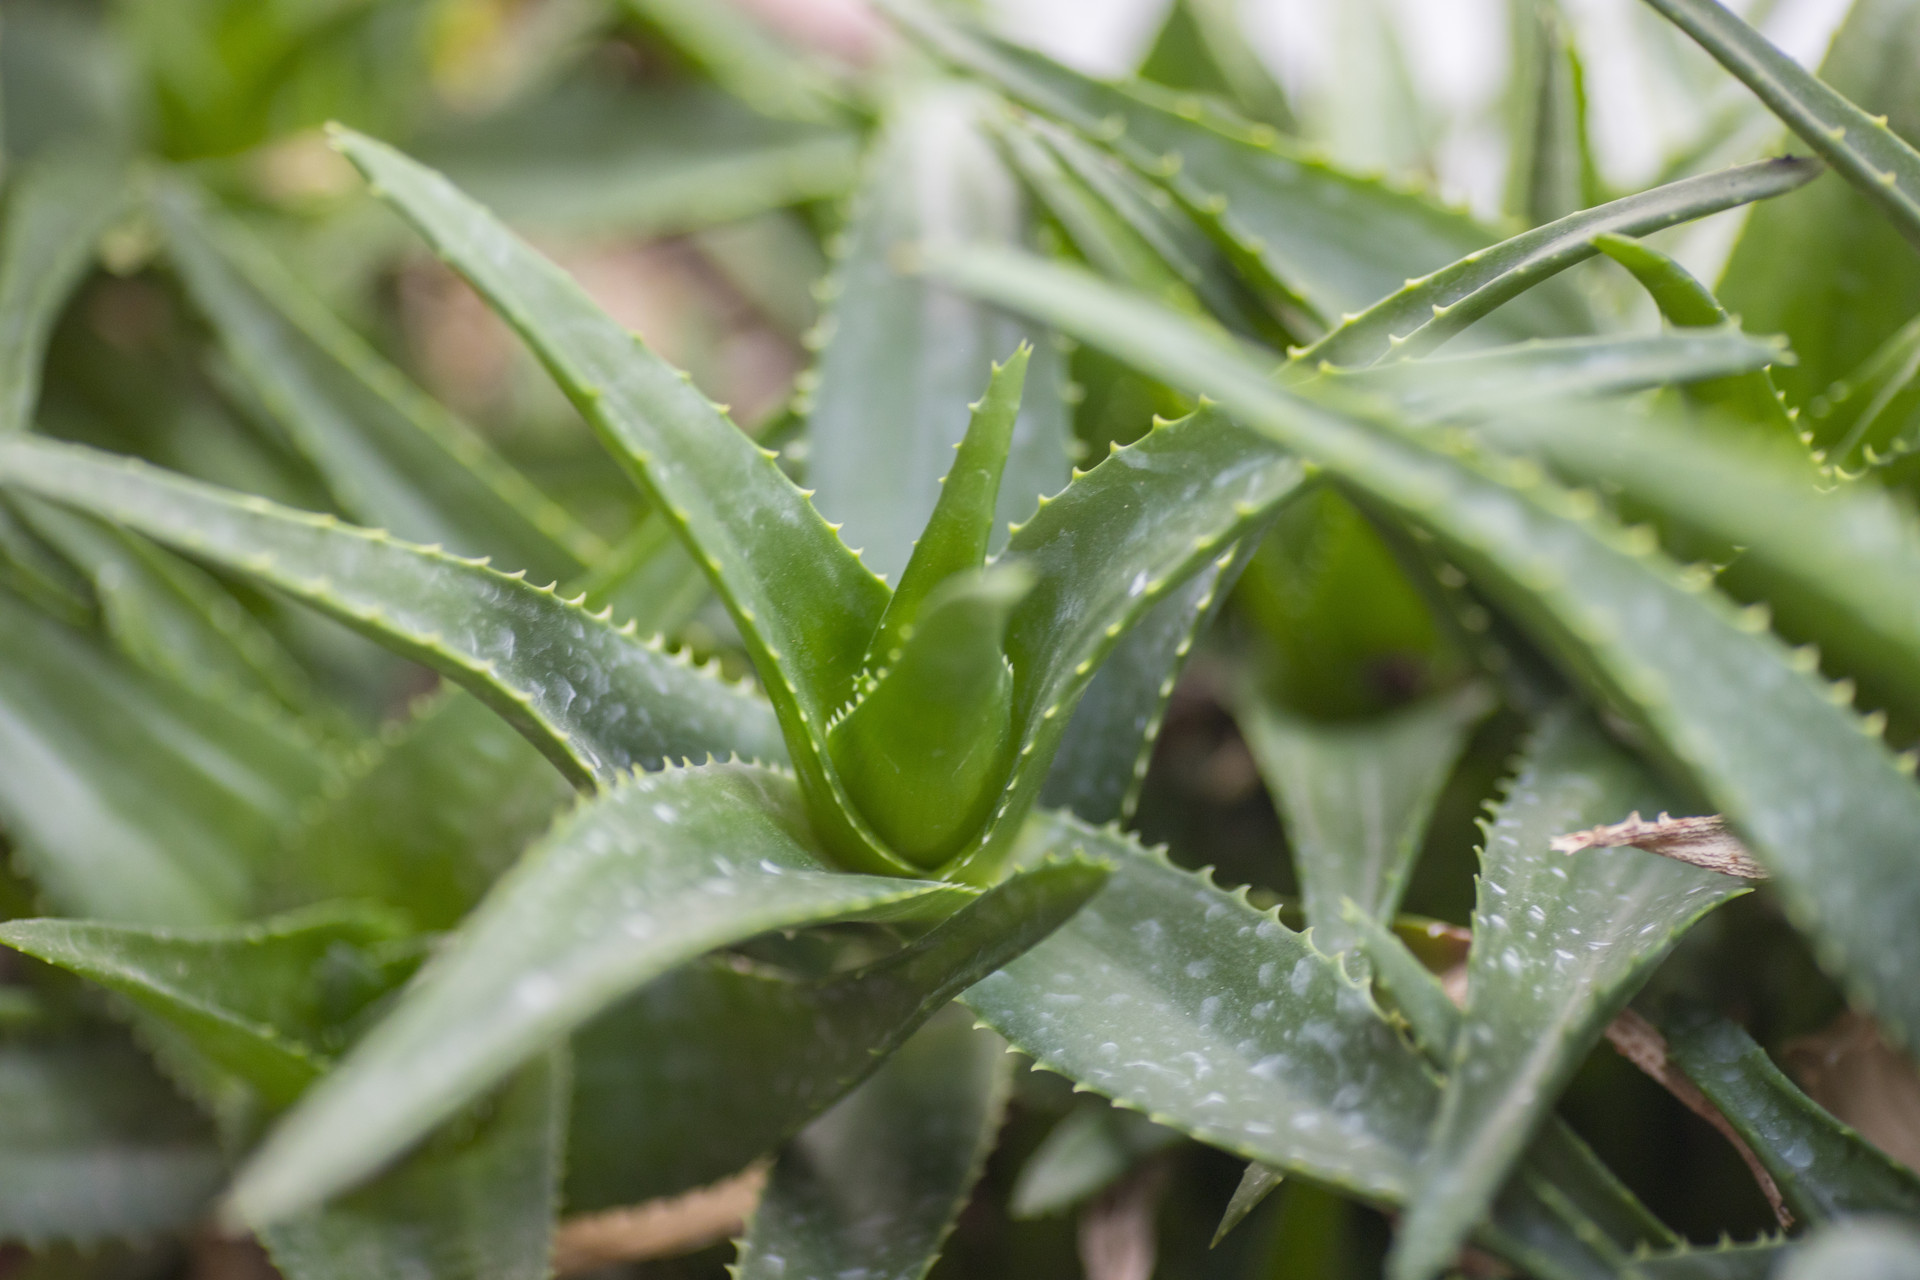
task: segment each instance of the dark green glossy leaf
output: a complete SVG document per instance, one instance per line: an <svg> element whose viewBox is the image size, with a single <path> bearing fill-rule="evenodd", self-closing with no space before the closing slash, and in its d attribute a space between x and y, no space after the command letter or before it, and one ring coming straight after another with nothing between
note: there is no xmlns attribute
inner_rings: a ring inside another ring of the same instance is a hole
<svg viewBox="0 0 1920 1280"><path fill-rule="evenodd" d="M512 723L576 782L608 781L630 767L714 752L777 760L783 749L767 706L745 689L727 686L634 637L632 625L623 628L515 575L323 517L301 513L77 447L20 439L0 443L0 482L111 521L284 591L459 682Z"/></svg>
<svg viewBox="0 0 1920 1280"><path fill-rule="evenodd" d="M1662 796L1639 768L1584 722L1561 712L1546 719L1487 831L1477 889L1466 1011L1453 1043L1448 1083L1422 1160L1411 1203L1396 1235L1390 1275L1407 1280L1432 1276L1451 1261L1475 1223L1481 1219L1562 1090L1615 1015L1690 926L1714 906L1746 890L1740 880L1630 848L1588 851L1567 857L1547 851L1554 836L1617 820L1629 811L1660 811Z"/></svg>
<svg viewBox="0 0 1920 1280"><path fill-rule="evenodd" d="M1773 873L1797 921L1813 936L1821 959L1903 1039L1920 1030L1920 999L1908 977L1920 964L1920 938L1908 925L1920 905L1920 889L1905 872L1913 832L1920 829L1920 792L1876 735L1777 641L1653 553L1652 543L1598 518L1594 504L1545 482L1533 465L1484 463L1452 442L1402 430L1350 406L1318 406L1272 385L1263 367L1240 358L1176 315L1124 295L1068 268L976 250L941 267L948 277L1124 356L1149 373L1212 395L1279 447L1296 448L1382 506L1431 529L1450 556L1590 688L1642 728Z"/></svg>
<svg viewBox="0 0 1920 1280"><path fill-rule="evenodd" d="M957 1008L925 1026L852 1095L797 1136L780 1155L740 1248L734 1274L741 1280L769 1280L856 1275L878 1280L921 1280L932 1267L992 1148L1009 1090L1011 1063L998 1036L975 1028Z"/></svg>
<svg viewBox="0 0 1920 1280"><path fill-rule="evenodd" d="M1801 1092L1739 1026L1707 1013L1682 1013L1660 1019L1671 1060L1733 1125L1771 1175L1795 1217L1810 1223L1851 1215L1881 1213L1914 1217L1920 1210L1920 1176L1880 1151Z"/></svg>
<svg viewBox="0 0 1920 1280"><path fill-rule="evenodd" d="M123 1038L104 1036L52 1042L14 1041L0 1044L0 1239L38 1243L137 1237L183 1228L198 1217L224 1178L224 1164L205 1123Z"/></svg>
<svg viewBox="0 0 1920 1280"><path fill-rule="evenodd" d="M735 960L715 960L682 967L609 1010L575 1036L576 1085L569 1153L568 1204L576 1212L632 1203L709 1184L765 1154L866 1077L902 1041L953 997L1051 933L1103 884L1106 870L1080 861L1042 865L1012 876L903 949L854 971L804 980Z"/></svg>
<svg viewBox="0 0 1920 1280"><path fill-rule="evenodd" d="M552 1274L549 1252L565 1134L567 1070L563 1053L553 1053L525 1067L498 1094L437 1135L404 1162L372 1184L319 1211L278 1224L261 1235L275 1266L288 1280L366 1280L371 1277L431 1276L436 1280L544 1280Z"/></svg>
<svg viewBox="0 0 1920 1280"><path fill-rule="evenodd" d="M1111 1106L1097 1098L1085 1099L1055 1125L1022 1167L1011 1193L1008 1210L1016 1220L1057 1215L1094 1196L1149 1156L1181 1140L1179 1133L1155 1124L1136 1113Z"/></svg>
<svg viewBox="0 0 1920 1280"><path fill-rule="evenodd" d="M233 1212L256 1226L285 1218L358 1181L504 1075L630 991L707 951L778 929L842 920L943 914L973 895L958 887L836 872L816 846L793 778L755 765L712 765L637 776L586 802L522 859L418 978L399 1003L270 1135L235 1187Z"/></svg>

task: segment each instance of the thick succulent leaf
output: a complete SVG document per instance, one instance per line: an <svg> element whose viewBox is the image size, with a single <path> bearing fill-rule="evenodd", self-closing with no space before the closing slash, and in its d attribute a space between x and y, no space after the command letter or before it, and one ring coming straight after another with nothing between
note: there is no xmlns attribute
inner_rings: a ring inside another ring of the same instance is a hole
<svg viewBox="0 0 1920 1280"><path fill-rule="evenodd" d="M1036 585L1013 610L1005 647L1015 674L1012 727L1019 754L992 823L963 859L961 874L987 882L1017 835L1017 824L1039 792L1076 701L1099 665L1131 626L1190 577L1201 572L1299 489L1303 473L1289 459L1240 439L1242 430L1209 407L1184 420L1159 426L1083 474L1014 532L1003 555L1032 573Z"/></svg>
<svg viewBox="0 0 1920 1280"><path fill-rule="evenodd" d="M1037 54L894 2L888 5L938 56L989 81L1015 100L1108 148L1169 189L1257 279L1262 278L1306 312L1291 326L1303 340L1335 320L1398 289L1407 277L1422 275L1492 243L1497 237L1470 218L1372 178L1350 175L1308 155L1270 128L1225 117L1199 97L1169 93L1149 85L1114 86L1087 79ZM1524 300L1512 314L1509 338L1571 333L1591 327L1577 299L1548 291Z"/></svg>
<svg viewBox="0 0 1920 1280"><path fill-rule="evenodd" d="M1877 736L1777 640L1653 553L1650 542L1599 519L1591 503L1545 482L1533 465L1482 463L1450 442L1404 431L1349 407L1318 406L1273 385L1261 366L1236 356L1176 315L1119 293L1075 270L976 250L941 266L950 278L1114 352L1155 376L1212 396L1279 447L1296 449L1379 504L1431 529L1448 554L1576 675L1641 728L1775 875L1795 917L1813 936L1821 958L1902 1040L1920 1032L1920 997L1908 977L1920 963L1920 939L1910 927L1920 890L1905 873L1913 832L1920 829L1920 792Z"/></svg>
<svg viewBox="0 0 1920 1280"><path fill-rule="evenodd" d="M124 207L125 169L122 165L86 151L48 151L9 177L4 230L0 232L0 432L26 429L32 422L47 340L65 302L92 260L96 242Z"/></svg>
<svg viewBox="0 0 1920 1280"><path fill-rule="evenodd" d="M1589 134L1585 70L1570 24L1555 3L1527 3L1510 6L1513 67L1508 101L1510 145L1506 207L1528 226L1539 226L1600 202L1600 182Z"/></svg>
<svg viewBox="0 0 1920 1280"><path fill-rule="evenodd" d="M1042 806L1067 809L1088 823L1101 824L1130 818L1139 799L1156 739L1176 683L1197 638L1204 633L1230 594L1265 531L1257 527L1243 535L1235 550L1221 556L1164 598L1133 624L1101 665L1075 707L1039 795Z"/></svg>
<svg viewBox="0 0 1920 1280"><path fill-rule="evenodd" d="M1216 1228L1211 1242L1214 1247L1282 1184L1285 1176L1280 1172L1255 1161L1246 1166Z"/></svg>
<svg viewBox="0 0 1920 1280"><path fill-rule="evenodd" d="M924 243L1020 243L1024 221L1022 193L979 126L986 99L977 89L949 84L909 94L875 141L841 255L824 291L830 303L815 337L825 340L809 394L807 476L820 511L843 524L842 536L874 570L897 582L933 509L968 423L968 403L980 396L990 362L1007 360L1021 343L1039 336L1021 322L915 273L903 271L904 258ZM1042 338L1036 348L995 509L1002 524L1029 516L1038 498L1059 491L1069 476L1059 354ZM994 529L993 550L1004 541L1004 530Z"/></svg>
<svg viewBox="0 0 1920 1280"><path fill-rule="evenodd" d="M285 592L460 683L508 720L576 782L607 781L636 764L651 768L665 759L731 753L777 760L784 750L768 707L745 688L727 686L634 637L632 632L524 580L442 552L223 490L79 447L20 439L0 442L0 482L113 522Z"/></svg>
<svg viewBox="0 0 1920 1280"><path fill-rule="evenodd" d="M1411 280L1331 331L1295 357L1298 364L1367 365L1381 359L1423 355L1544 280L1596 254L1595 237L1606 234L1635 237L1794 190L1822 172L1818 161L1787 157L1762 161L1676 182L1573 214L1470 254L1430 274Z"/></svg>
<svg viewBox="0 0 1920 1280"><path fill-rule="evenodd" d="M1807 1223L1849 1215L1883 1213L1914 1217L1920 1210L1920 1175L1883 1153L1800 1091L1738 1025L1706 1013L1683 1013L1660 1020L1671 1060L1724 1115L1771 1174L1793 1214Z"/></svg>
<svg viewBox="0 0 1920 1280"><path fill-rule="evenodd" d="M371 1277L430 1276L437 1280L544 1280L551 1275L550 1244L566 1127L567 1073L564 1055L556 1051L526 1066L465 1124L450 1126L414 1155L369 1186L321 1210L278 1224L261 1234L277 1270L289 1280L366 1280Z"/></svg>
<svg viewBox="0 0 1920 1280"><path fill-rule="evenodd" d="M673 1194L711 1183L767 1153L859 1083L920 1025L959 993L1047 936L1104 884L1105 868L1070 860L1017 873L908 946L859 970L803 980L722 959L682 967L609 1010L574 1037L576 1076L567 1193L571 1211L595 1210Z"/></svg>
<svg viewBox="0 0 1920 1280"><path fill-rule="evenodd" d="M1172 89L1211 94L1227 100L1249 118L1291 132L1295 127L1294 115L1286 93L1246 40L1236 0L1176 0L1140 67L1139 76Z"/></svg>
<svg viewBox="0 0 1920 1280"><path fill-rule="evenodd" d="M200 1215L224 1178L224 1164L208 1126L126 1040L105 1034L69 1040L12 1040L0 1045L0 1239L31 1244L138 1237L184 1228Z"/></svg>
<svg viewBox="0 0 1920 1280"><path fill-rule="evenodd" d="M791 44L778 39L739 6L709 4L702 0L622 0L622 7L639 22L669 40L677 50L700 66L716 83L769 116L807 120L832 118L842 110L841 94L819 68L798 57Z"/></svg>
<svg viewBox="0 0 1920 1280"><path fill-rule="evenodd" d="M309 741L282 735L265 722L136 669L92 636L45 617L8 594L0 598L0 758L0 817L21 861L56 909L74 915L156 924L211 924L242 918L248 911L257 877L305 798L318 789L328 761Z"/></svg>
<svg viewBox="0 0 1920 1280"><path fill-rule="evenodd" d="M1920 322L1920 318L1900 328L1854 370L1832 385L1809 405L1804 420L1817 459L1844 475L1899 459L1920 446L1916 409L1920 404Z"/></svg>
<svg viewBox="0 0 1920 1280"><path fill-rule="evenodd" d="M690 382L599 309L574 282L438 176L375 141L342 130L336 144L527 341L616 457L626 464L706 569L735 621L779 715L796 767L835 850L864 866L891 874L908 870L861 823L823 756L826 719L846 702L890 592L844 544L772 458L738 430Z"/></svg>
<svg viewBox="0 0 1920 1280"><path fill-rule="evenodd" d="M1016 1220L1051 1216L1073 1208L1110 1185L1148 1156L1180 1141L1181 1134L1149 1121L1137 1113L1112 1106L1097 1098L1085 1099L1055 1125L1023 1165L1010 1194L1009 1211Z"/></svg>
<svg viewBox="0 0 1920 1280"><path fill-rule="evenodd" d="M1872 116L1802 67L1715 0L1646 0L1655 9L1677 25L1755 93L1815 152L1875 204L1920 248L1920 152L1891 130L1885 118Z"/></svg>
<svg viewBox="0 0 1920 1280"><path fill-rule="evenodd" d="M1484 411L1530 401L1609 396L1676 384L1695 383L1750 374L1788 358L1780 339L1755 338L1729 325L1713 330L1672 331L1656 335L1537 340L1464 355L1435 356L1415 361L1385 362L1357 369L1322 368L1315 380L1317 384L1390 397L1403 413L1421 419L1472 418Z"/></svg>
<svg viewBox="0 0 1920 1280"><path fill-rule="evenodd" d="M1653 1253L1635 1259L1632 1268L1622 1273L1622 1280L1786 1280L1782 1265L1797 1252L1799 1241L1763 1240L1748 1244L1721 1243L1717 1246L1682 1246L1673 1250Z"/></svg>
<svg viewBox="0 0 1920 1280"><path fill-rule="evenodd" d="M366 1004L405 977L417 955L381 956L381 945L401 936L401 923L387 914L363 908L328 906L258 923L206 929L165 929L57 919L17 920L0 925L0 943L86 978L129 999L136 1006L172 1025L209 1061L249 1082L271 1106L288 1105L345 1045L346 1027Z"/></svg>
<svg viewBox="0 0 1920 1280"><path fill-rule="evenodd" d="M1582 720L1556 712L1540 726L1527 758L1488 827L1478 882L1465 1016L1457 1033L1442 1102L1420 1166L1414 1197L1397 1233L1390 1274L1408 1280L1431 1276L1447 1265L1489 1205L1566 1084L1614 1016L1690 926L1709 910L1745 890L1742 881L1634 849L1592 850L1571 856L1547 852L1552 838L1634 810L1659 811L1662 796L1640 769Z"/></svg>
<svg viewBox="0 0 1920 1280"><path fill-rule="evenodd" d="M1834 1224L1791 1246L1787 1259L1771 1276L1781 1280L1822 1280L1826 1277L1848 1276L1863 1280L1911 1280L1920 1275L1920 1235L1910 1223L1881 1219L1868 1219Z"/></svg>
<svg viewBox="0 0 1920 1280"><path fill-rule="evenodd" d="M1775 379L1793 404L1810 411L1833 382L1848 376L1920 309L1920 257L1868 195L1842 180L1824 181L1752 208L1716 293L1754 331L1785 333L1799 359L1796 367L1776 369ZM1820 80L1869 112L1887 115L1891 129L1911 142L1920 139L1920 80L1911 73L1920 55L1920 4L1913 0L1855 0L1819 69Z"/></svg>
<svg viewBox="0 0 1920 1280"><path fill-rule="evenodd" d="M399 1003L273 1132L241 1176L231 1200L234 1214L257 1225L280 1220L356 1182L517 1066L625 994L702 953L776 929L819 923L947 912L972 895L959 887L836 872L815 846L795 782L787 775L748 765L712 765L637 776L587 802L522 859L420 975Z"/></svg>
<svg viewBox="0 0 1920 1280"><path fill-rule="evenodd" d="M1236 717L1283 818L1316 947L1331 955L1346 951L1357 942L1343 917L1343 902L1351 901L1378 921L1395 915L1434 805L1474 725L1493 708L1485 688L1472 684L1454 693L1368 721L1325 724L1294 715L1253 693L1241 702Z"/></svg>
<svg viewBox="0 0 1920 1280"><path fill-rule="evenodd" d="M859 1275L874 1280L922 1280L931 1269L995 1142L1010 1085L1011 1061L997 1035L976 1028L955 1008L919 1030L857 1091L798 1135L781 1154L739 1250L733 1273L740 1280Z"/></svg>
<svg viewBox="0 0 1920 1280"><path fill-rule="evenodd" d="M323 478L342 514L363 525L385 528L408 541L445 544L459 554L488 557L547 581L570 577L605 553L604 545L502 459L480 434L446 410L381 357L305 288L246 229L205 209L199 193L177 186L162 190L156 204L173 257L195 302L207 316L235 370Z"/></svg>

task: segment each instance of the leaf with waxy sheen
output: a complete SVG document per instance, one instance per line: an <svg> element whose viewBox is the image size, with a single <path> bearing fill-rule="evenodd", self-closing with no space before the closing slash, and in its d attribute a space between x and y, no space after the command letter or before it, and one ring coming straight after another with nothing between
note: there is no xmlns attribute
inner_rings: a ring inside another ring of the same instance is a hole
<svg viewBox="0 0 1920 1280"><path fill-rule="evenodd" d="M16 920L0 926L0 943L79 975L128 998L135 1006L172 1025L209 1061L247 1081L271 1106L286 1106L325 1069L333 1054L345 1047L348 1023L369 1003L404 978L418 956L409 952L382 956L380 947L401 937L401 923L384 911L329 905L254 924L197 929L161 929L57 919Z"/></svg>
<svg viewBox="0 0 1920 1280"><path fill-rule="evenodd" d="M1547 851L1553 837L1625 811L1662 809L1661 795L1639 767L1583 720L1556 711L1540 727L1518 774L1487 829L1477 888L1466 1010L1454 1040L1445 1091L1420 1166L1409 1208L1397 1231L1388 1274L1399 1280L1425 1280L1445 1267L1485 1212L1569 1080L1612 1019L1689 927L1714 906L1747 891L1743 881L1633 849L1590 850L1570 857Z"/></svg>
<svg viewBox="0 0 1920 1280"><path fill-rule="evenodd" d="M1597 516L1596 505L1545 481L1532 464L1494 461L1351 406L1317 404L1273 385L1266 371L1175 315L1107 287L1084 273L1025 257L977 251L943 260L937 269L981 295L1023 309L1176 385L1213 395L1274 450L1296 450L1386 509L1430 529L1450 557L1586 685L1646 732L1661 754L1694 783L1767 868L1825 964L1902 1039L1920 1034L1920 992L1909 978L1920 966L1920 936L1910 926L1920 907L1920 884L1907 874L1913 833L1920 828L1920 791L1867 723L1843 706L1842 692L1812 677L1784 645L1653 552L1652 538L1630 533Z"/></svg>
<svg viewBox="0 0 1920 1280"><path fill-rule="evenodd" d="M227 491L79 447L19 438L0 442L0 485L20 489L129 528L184 552L287 592L463 685L519 729L576 783L607 782L627 768L713 753L778 760L784 749L767 705L744 688L727 685L635 638L632 630L483 564Z"/></svg>
<svg viewBox="0 0 1920 1280"><path fill-rule="evenodd" d="M740 1280L792 1280L796 1277L858 1276L873 1280L921 1280L931 1269L993 1146L1009 1091L1012 1062L998 1036L972 1027L962 1011L955 1008L926 1025L854 1093L803 1131L781 1152L739 1251L733 1274Z"/></svg>
<svg viewBox="0 0 1920 1280"><path fill-rule="evenodd" d="M515 866L411 985L391 1013L273 1131L235 1185L231 1210L255 1226L282 1219L352 1185L521 1063L635 988L704 953L771 931L834 921L944 915L974 895L959 887L837 872L817 848L793 778L757 765L711 765L639 775L584 803Z"/></svg>
<svg viewBox="0 0 1920 1280"><path fill-rule="evenodd" d="M1703 1011L1687 1011L1660 1019L1670 1058L1734 1127L1774 1179L1787 1206L1805 1223L1852 1215L1881 1213L1912 1217L1920 1212L1920 1175L1885 1154L1801 1092L1738 1025Z"/></svg>
<svg viewBox="0 0 1920 1280"><path fill-rule="evenodd" d="M605 553L605 546L517 472L475 431L419 389L314 297L247 230L206 210L197 192L174 185L162 191L156 203L172 255L196 304L206 315L238 374L320 474L343 514L360 524L386 529L412 542L443 543L459 554L492 557L509 569L524 569L543 581L569 577Z"/></svg>
<svg viewBox="0 0 1920 1280"><path fill-rule="evenodd" d="M1051 341L1018 320L903 268L921 243L1020 243L1025 222L1023 195L978 124L988 98L976 88L948 82L907 93L874 143L841 254L828 281L828 302L815 337L825 340L809 391L807 477L820 512L843 525L841 536L874 571L897 583L955 461L954 446L968 431L968 403L978 398L991 361L1007 361L1024 342L1034 344L1023 403L1005 446L1005 473L989 503L992 550L1005 543L1005 524L1030 516L1039 497L1057 492L1070 477L1060 355Z"/></svg>
<svg viewBox="0 0 1920 1280"><path fill-rule="evenodd" d="M1715 0L1647 0L1648 4L1678 26L1755 93L1815 152L1881 209L1920 249L1920 152L1890 129L1885 118L1872 116L1801 66Z"/></svg>
<svg viewBox="0 0 1920 1280"><path fill-rule="evenodd" d="M1375 919L1387 920L1396 913L1434 805L1473 727L1493 708L1485 688L1471 684L1462 690L1369 720L1350 723L1321 723L1296 716L1254 694L1242 700L1236 717L1283 818L1316 947L1331 955L1346 951L1356 942L1342 916L1342 901L1352 900Z"/></svg>
<svg viewBox="0 0 1920 1280"><path fill-rule="evenodd" d="M1114 86L1085 78L1044 57L897 1L887 7L941 58L984 78L1024 106L1063 122L1090 140L1108 147L1149 177L1162 182L1250 273L1308 312L1290 325L1304 341L1346 312L1356 311L1401 287L1407 277L1422 275L1492 243L1498 237L1468 217L1374 179L1351 175L1308 156L1269 128L1226 117L1195 96L1169 93L1150 85ZM1576 332L1591 327L1584 308L1574 296L1542 292L1496 323L1507 338Z"/></svg>
<svg viewBox="0 0 1920 1280"><path fill-rule="evenodd" d="M42 365L49 336L65 302L91 262L96 243L125 205L125 166L83 150L49 150L8 176L4 229L0 234L0 433L30 427L40 386Z"/></svg>
<svg viewBox="0 0 1920 1280"><path fill-rule="evenodd" d="M528 1065L470 1118L429 1139L419 1151L372 1184L320 1210L270 1227L260 1235L277 1269L288 1280L367 1280L372 1277L429 1276L437 1280L545 1280L552 1274L549 1249L566 1127L567 1075L564 1053L554 1052Z"/></svg>
<svg viewBox="0 0 1920 1280"><path fill-rule="evenodd" d="M1597 254L1594 239L1604 233L1634 237L1792 191L1822 172L1818 161L1787 157L1763 161L1690 178L1581 211L1467 256L1404 285L1337 327L1296 356L1296 364L1368 365L1383 359L1424 355L1546 279Z"/></svg>
<svg viewBox="0 0 1920 1280"><path fill-rule="evenodd" d="M124 1038L108 1032L69 1040L11 1040L0 1044L0 1240L39 1243L139 1237L183 1228L199 1217L224 1178L224 1163L208 1126Z"/></svg>
<svg viewBox="0 0 1920 1280"><path fill-rule="evenodd" d="M823 753L826 721L848 698L891 592L856 557L769 455L728 421L690 382L595 305L577 284L439 176L376 141L340 129L334 143L518 332L701 562L731 612L774 705L814 814L837 853L867 869L892 874L911 873L859 820Z"/></svg>
<svg viewBox="0 0 1920 1280"><path fill-rule="evenodd" d="M1867 193L1836 177L1752 208L1715 292L1754 331L1785 333L1798 357L1797 366L1775 370L1775 380L1794 405L1816 413L1831 384L1848 377L1920 309L1920 256ZM1869 112L1887 115L1891 129L1910 142L1920 138L1920 79L1912 71L1920 57L1920 3L1915 0L1854 0L1819 69L1820 80Z"/></svg>
<svg viewBox="0 0 1920 1280"><path fill-rule="evenodd" d="M766 1153L858 1083L913 1031L960 992L1050 934L1104 884L1106 868L1078 861L1045 864L1015 874L909 945L860 969L819 978L798 978L727 959L699 962L674 971L601 1015L574 1037L575 1087L567 1192L570 1210L589 1211L674 1194L711 1183Z"/></svg>
<svg viewBox="0 0 1920 1280"><path fill-rule="evenodd" d="M247 915L260 876L303 802L318 788L330 762L308 741L277 732L272 725L137 669L97 639L36 612L8 593L0 597L0 759L0 819L25 868L62 913L169 926L230 922Z"/></svg>

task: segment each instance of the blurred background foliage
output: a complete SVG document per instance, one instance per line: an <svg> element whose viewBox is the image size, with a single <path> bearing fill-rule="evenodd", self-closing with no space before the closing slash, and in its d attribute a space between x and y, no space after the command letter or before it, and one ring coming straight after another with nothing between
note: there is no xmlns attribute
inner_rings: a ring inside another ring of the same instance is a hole
<svg viewBox="0 0 1920 1280"><path fill-rule="evenodd" d="M584 525L590 556L645 534L643 504L522 349L451 273L426 256L323 143L317 126L336 119L403 146L505 215L576 275L599 300L805 473L813 459L792 422L809 400L831 263L843 255L863 176L906 165L936 129L891 150L889 129L940 90L935 73L850 0L7 0L0 4L0 108L8 173L71 144L126 159L143 185L193 183L371 349L414 377ZM1668 179L1765 152L1777 133L1770 117L1639 5L1471 5L1495 54L1476 73L1502 85L1469 121L1423 70L1403 8L1372 0L1322 5L1317 54L1264 61L1229 0L1181 0L1160 12L1137 66L1146 79L1220 98L1244 115L1323 147L1336 162L1472 201L1482 218L1510 227L1539 222L1618 193L1596 135L1620 132L1617 115L1661 123L1653 173ZM1364 722L1461 686L1474 640L1435 596L1448 588L1335 487L1290 506L1265 539L1173 700L1138 811L1144 836L1272 902L1295 894L1283 833L1240 725L1250 708L1316 722ZM1388 1238L1383 1218L1316 1189L1288 1184L1217 1248L1208 1245L1241 1166L1042 1076L1023 1074L1005 1138L936 1275L1154 1277L1325 1280L1376 1275ZM250 386L143 204L108 220L100 258L51 335L40 428L311 509L354 514L349 496ZM1661 973L1659 985L1710 994L1830 1099L1851 1094L1855 1124L1878 1137L1912 1076L1840 1016L1843 1004L1773 907L1751 897L1706 920ZM1830 182L1761 207L1733 259L1724 296L1755 331L1790 330L1802 360L1785 389L1803 401L1880 344L1917 307L1920 261L1871 240L1832 246L1847 261L1809 265L1799 295L1740 266L1850 189ZM1703 1123L1603 1047L1574 1084L1565 1113L1659 1215L1695 1238L1761 1231L1772 1219L1729 1147ZM343 739L369 732L431 686L432 678L333 625L228 581L223 586L345 714ZM1442 794L1406 910L1458 926L1471 910L1476 817L1515 748L1517 720L1503 714L1477 730ZM1058 347L1076 453L1089 459L1190 408L1181 396L1095 353ZM206 1237L185 1253L169 1246L0 1254L0 1277L261 1275L266 1263L243 1247ZM9 584L81 615L96 607L74 571L10 517L0 522ZM695 583L673 614L676 643L745 671L725 618ZM1909 133L1920 120L1920 77L1893 56L1848 89ZM1903 305L1871 314L1807 292L1865 268L1914 272ZM1639 95L1596 95L1580 59L1594 33L1633 46ZM1737 216L1664 237L1663 244L1711 279L1734 242ZM1626 274L1598 265L1579 269L1589 292L1625 326L1648 314ZM725 1245L682 1258L610 1265L605 1276L720 1277ZM1009 185L1025 235L1072 253L1060 214ZM1784 1L1746 8L1817 51L1824 19ZM971 189L930 195L954 218L982 217ZM32 915L32 891L5 880L0 909ZM1013 338L984 335L969 387ZM23 974L24 961L2 953L0 978Z"/></svg>

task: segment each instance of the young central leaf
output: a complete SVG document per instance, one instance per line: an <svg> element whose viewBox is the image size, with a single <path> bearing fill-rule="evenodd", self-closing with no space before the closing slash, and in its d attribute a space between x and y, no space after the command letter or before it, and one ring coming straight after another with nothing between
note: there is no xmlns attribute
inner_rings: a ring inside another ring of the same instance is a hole
<svg viewBox="0 0 1920 1280"><path fill-rule="evenodd" d="M1009 613L1032 586L1032 574L1014 564L983 570L1000 480L1018 412L1030 348L1022 346L994 375L974 414L938 501L869 646L866 669L855 702L828 731L829 749L854 802L874 829L898 854L924 867L944 862L984 823L1011 761L1013 672L1003 648Z"/></svg>

